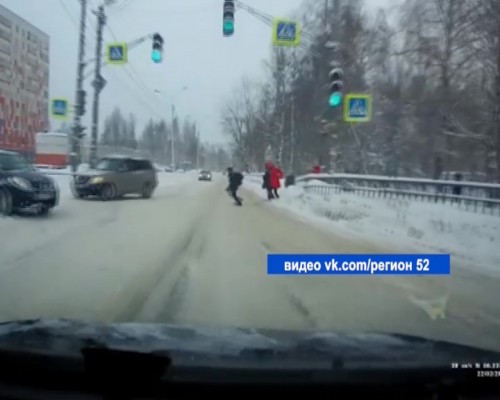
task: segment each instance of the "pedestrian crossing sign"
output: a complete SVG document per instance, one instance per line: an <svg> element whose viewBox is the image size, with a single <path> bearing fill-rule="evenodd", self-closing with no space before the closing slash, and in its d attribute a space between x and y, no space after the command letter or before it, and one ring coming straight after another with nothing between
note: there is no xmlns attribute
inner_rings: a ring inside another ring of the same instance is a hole
<svg viewBox="0 0 500 400"><path fill-rule="evenodd" d="M282 19L273 19L273 44L277 46L283 46L296 47L300 45L301 28L299 23L295 21L286 20Z"/></svg>
<svg viewBox="0 0 500 400"><path fill-rule="evenodd" d="M372 96L369 94L350 93L345 95L344 102L344 122L367 122L371 121L372 107Z"/></svg>
<svg viewBox="0 0 500 400"><path fill-rule="evenodd" d="M112 43L107 45L107 50L106 54L107 58L107 64L121 65L127 63L127 43Z"/></svg>
<svg viewBox="0 0 500 400"><path fill-rule="evenodd" d="M61 98L55 98L51 100L51 114L52 118L63 120L66 120L68 117L69 106L69 102L67 99Z"/></svg>

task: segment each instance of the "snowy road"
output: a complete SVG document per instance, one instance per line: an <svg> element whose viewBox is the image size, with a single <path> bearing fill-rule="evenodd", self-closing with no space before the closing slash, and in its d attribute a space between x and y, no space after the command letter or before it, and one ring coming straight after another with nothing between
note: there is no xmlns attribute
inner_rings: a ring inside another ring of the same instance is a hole
<svg viewBox="0 0 500 400"><path fill-rule="evenodd" d="M270 252L325 253L343 252L380 253L405 251L388 243L385 248L322 230L295 218L285 210L273 207L251 192L243 192L245 203L241 208L234 206L224 191L225 178L219 177L212 183L197 182L193 175L187 174L176 184L159 188L152 200L129 199L106 203L65 198L49 218L26 218L0 219L0 321L39 317L63 317L107 321L174 322L184 324L233 325L245 327L399 332L474 344L500 350L500 305L498 294L500 283L497 279L472 272L471 266L452 264L452 277L441 278L360 276L314 277L271 277L266 275L266 254ZM434 320L429 316L440 313L428 301L439 299L445 301L444 318Z"/></svg>

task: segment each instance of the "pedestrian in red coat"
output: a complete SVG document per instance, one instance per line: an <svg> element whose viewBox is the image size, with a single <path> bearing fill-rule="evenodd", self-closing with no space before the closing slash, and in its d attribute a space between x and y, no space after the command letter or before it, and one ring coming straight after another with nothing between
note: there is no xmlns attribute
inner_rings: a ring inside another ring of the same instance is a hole
<svg viewBox="0 0 500 400"><path fill-rule="evenodd" d="M281 186L280 180L283 178L283 173L281 169L273 164L270 167L270 185L272 189L273 193L276 198L279 198L278 190Z"/></svg>

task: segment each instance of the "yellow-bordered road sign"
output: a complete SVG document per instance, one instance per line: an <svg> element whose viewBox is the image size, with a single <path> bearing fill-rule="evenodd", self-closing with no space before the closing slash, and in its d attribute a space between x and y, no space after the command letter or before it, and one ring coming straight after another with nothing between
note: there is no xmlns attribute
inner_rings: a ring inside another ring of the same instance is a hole
<svg viewBox="0 0 500 400"><path fill-rule="evenodd" d="M67 99L63 98L53 98L55 99L51 99L51 114L52 118L58 119L65 120L68 118L69 114L69 102Z"/></svg>
<svg viewBox="0 0 500 400"><path fill-rule="evenodd" d="M107 50L106 52L107 64L122 65L127 63L127 43L111 43L107 45Z"/></svg>
<svg viewBox="0 0 500 400"><path fill-rule="evenodd" d="M295 21L288 20L282 19L273 19L273 44L277 46L285 46L296 47L300 45L301 28L299 23Z"/></svg>
<svg viewBox="0 0 500 400"><path fill-rule="evenodd" d="M372 111L372 97L370 94L354 93L350 93L345 95L344 100L344 122L367 122L371 121Z"/></svg>

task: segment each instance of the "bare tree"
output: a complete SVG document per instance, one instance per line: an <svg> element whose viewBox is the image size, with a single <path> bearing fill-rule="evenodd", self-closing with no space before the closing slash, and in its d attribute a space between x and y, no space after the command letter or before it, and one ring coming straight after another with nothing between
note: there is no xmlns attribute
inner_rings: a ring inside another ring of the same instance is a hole
<svg viewBox="0 0 500 400"><path fill-rule="evenodd" d="M474 77L476 85L483 98L479 128L483 134L482 141L485 151L486 171L490 178L500 182L500 3L495 0L478 0L476 9L476 31L480 39L480 43L476 46L481 64Z"/></svg>
<svg viewBox="0 0 500 400"><path fill-rule="evenodd" d="M250 169L250 165L255 164L255 159L257 155L256 142L252 139L256 134L258 127L258 122L256 101L257 97L255 86L248 78L243 78L233 97L228 101L223 110L222 115L222 123L224 132L231 137L238 162L245 169Z"/></svg>
<svg viewBox="0 0 500 400"><path fill-rule="evenodd" d="M308 0L300 17L308 38L299 49L273 49L266 67L267 77L262 84L240 85L234 98L229 99L223 114L224 129L230 138L239 160L248 165L260 166L266 156L266 149L271 149L273 159L295 173L309 169L318 159L325 160L330 152L334 155L336 169L351 172L439 177L443 169L475 172L486 169L500 174L500 4L497 0L406 0L392 24L384 11L371 15L364 13L361 0ZM338 57L344 72L344 92L366 92L372 95L374 108L371 122L353 126L342 121L341 108L333 109L328 105L328 75L333 57ZM340 52L335 55L325 46L331 40L340 43Z"/></svg>
<svg viewBox="0 0 500 400"><path fill-rule="evenodd" d="M460 158L456 151L460 138L454 137L446 121L458 117L457 109L460 98L456 93L462 81L467 78L475 61L475 44L477 37L474 32L474 2L470 0L407 0L401 22L406 28L407 51L414 51L417 55L419 62L424 64L427 79L425 84L435 88L435 97L426 101L431 101L435 111L432 116L433 120L428 139L428 150L435 163L440 164L437 160L442 159L443 167L449 169L460 164Z"/></svg>

